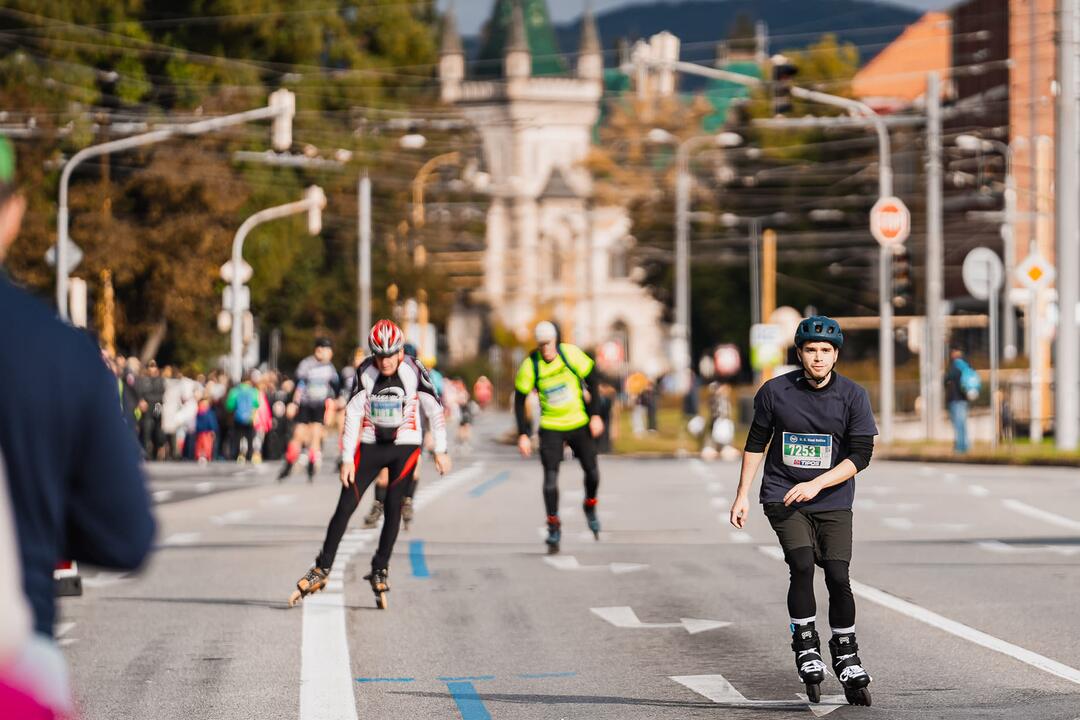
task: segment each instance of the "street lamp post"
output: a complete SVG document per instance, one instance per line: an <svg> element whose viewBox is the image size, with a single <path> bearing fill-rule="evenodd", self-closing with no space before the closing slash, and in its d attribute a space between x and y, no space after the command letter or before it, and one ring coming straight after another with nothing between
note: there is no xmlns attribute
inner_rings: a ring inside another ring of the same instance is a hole
<svg viewBox="0 0 1080 720"><path fill-rule="evenodd" d="M244 311L241 306L240 297L242 283L239 269L242 264L242 249L247 236L253 228L263 223L301 213L308 213L308 230L311 235L317 235L321 230L321 214L326 204L325 192L319 186L311 186L305 191L303 200L269 208L257 212L245 220L235 234L232 249L232 266L233 270L231 278L232 300L231 312L232 316L230 354L230 377L234 383L240 381L243 373L242 362L242 315Z"/></svg>
<svg viewBox="0 0 1080 720"><path fill-rule="evenodd" d="M292 120L295 114L295 96L290 90L280 89L271 94L268 106L239 113L186 124L175 125L146 133L87 147L74 154L64 165L60 179L57 222L58 240L56 251L56 299L60 318L68 320L67 300L69 271L67 256L69 241L69 224L68 191L71 176L76 166L87 159L160 142L178 136L197 136L228 127L266 119L274 120L272 131L272 144L275 150L285 151L292 145Z"/></svg>

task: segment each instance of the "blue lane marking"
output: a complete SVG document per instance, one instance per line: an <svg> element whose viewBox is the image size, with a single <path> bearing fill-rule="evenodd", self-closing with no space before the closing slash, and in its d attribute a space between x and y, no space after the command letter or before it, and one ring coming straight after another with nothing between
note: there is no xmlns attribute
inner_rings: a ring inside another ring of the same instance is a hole
<svg viewBox="0 0 1080 720"><path fill-rule="evenodd" d="M482 483L468 492L469 496L474 497L480 497L493 488L509 480L511 475L509 471L502 471L492 478Z"/></svg>
<svg viewBox="0 0 1080 720"><path fill-rule="evenodd" d="M457 706L462 720L491 720L491 717L475 688L471 682L447 682L447 686Z"/></svg>
<svg viewBox="0 0 1080 720"><path fill-rule="evenodd" d="M552 678L573 677L577 675L577 672L571 671L569 672L532 673L528 674L519 674L518 677L522 679L545 679Z"/></svg>
<svg viewBox="0 0 1080 720"><path fill-rule="evenodd" d="M392 678L388 677L376 677L374 678L355 678L355 681L359 683L379 683L383 682L392 683L402 683L413 682L415 678L409 677Z"/></svg>
<svg viewBox="0 0 1080 720"><path fill-rule="evenodd" d="M480 681L495 680L495 675L482 675L480 676L448 677L438 677L437 679L442 682L461 682Z"/></svg>
<svg viewBox="0 0 1080 720"><path fill-rule="evenodd" d="M409 554L413 576L419 578L429 578L430 574L424 553L424 540L411 540L409 547Z"/></svg>

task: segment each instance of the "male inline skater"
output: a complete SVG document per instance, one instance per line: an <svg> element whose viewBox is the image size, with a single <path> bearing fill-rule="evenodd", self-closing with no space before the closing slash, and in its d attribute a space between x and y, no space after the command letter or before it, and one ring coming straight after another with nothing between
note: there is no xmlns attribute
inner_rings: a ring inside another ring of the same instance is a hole
<svg viewBox="0 0 1080 720"><path fill-rule="evenodd" d="M348 522L367 488L384 468L388 471L389 483L385 506L385 519L368 578L380 609L387 608L389 562L400 526L402 501L413 470L420 457L422 437L420 413L426 415L435 437L435 467L441 475L450 471L451 463L447 451L447 438L442 406L422 365L404 355L402 330L390 320L380 320L372 329L369 340L372 356L363 362L358 370L357 390L347 404L343 448L347 460L341 470L342 489L336 509L329 523L324 544L313 566L296 584L297 589L288 600L291 607L302 597L323 589Z"/></svg>
<svg viewBox="0 0 1080 720"><path fill-rule="evenodd" d="M532 452L530 425L525 412L526 398L536 388L540 398L540 453L544 474L543 494L547 518L548 537L546 541L550 555L558 552L561 538L561 523L559 517L558 473L565 446L569 445L578 459L584 472L585 496L583 507L588 525L598 540L601 527L596 512L599 473L595 440L603 431L603 421L592 408L593 399L598 397L591 358L575 345L559 342L557 329L551 322L543 321L535 327L535 336L538 346L521 364L515 380L515 415L519 433L518 448L523 457L529 457Z"/></svg>
<svg viewBox="0 0 1080 720"><path fill-rule="evenodd" d="M766 382L756 394L754 418L744 452L737 494L730 511L730 521L737 529L745 527L749 515L749 492L762 461L765 465L760 498L764 512L778 537L791 574L787 600L796 666L811 701L818 702L825 673L817 630L814 588L815 563L823 568L829 596L830 649L833 667L850 704L870 706L869 675L861 665L855 633L855 605L848 574L852 551L852 508L856 474L868 467L877 431L866 390L834 370L844 339L839 323L827 317L814 315L800 322L794 338L801 368Z"/></svg>

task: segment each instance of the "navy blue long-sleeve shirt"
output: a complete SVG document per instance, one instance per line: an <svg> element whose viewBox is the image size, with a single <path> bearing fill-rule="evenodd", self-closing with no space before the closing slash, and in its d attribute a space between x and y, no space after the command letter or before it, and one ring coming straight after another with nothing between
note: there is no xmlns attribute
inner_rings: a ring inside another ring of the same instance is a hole
<svg viewBox="0 0 1080 720"><path fill-rule="evenodd" d="M49 308L13 284L0 272L0 445L3 451L19 543L25 590L34 612L36 632L52 636L55 611L53 568L61 558L122 570L136 570L152 548L155 527L135 441L123 418L118 386L89 337L59 321Z"/></svg>

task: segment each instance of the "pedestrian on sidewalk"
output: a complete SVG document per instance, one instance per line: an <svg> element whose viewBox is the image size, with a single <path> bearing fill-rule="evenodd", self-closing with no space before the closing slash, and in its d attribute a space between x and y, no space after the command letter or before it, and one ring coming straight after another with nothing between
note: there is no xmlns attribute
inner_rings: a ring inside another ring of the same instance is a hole
<svg viewBox="0 0 1080 720"><path fill-rule="evenodd" d="M33 633L28 641L24 679L58 716L71 713L73 705L65 658L54 641L53 630L56 615L54 569L60 560L70 560L128 572L139 568L152 548L155 525L139 461L139 450L124 420L117 393L117 381L88 335L61 322L49 308L0 273L0 376L10 379L0 397L0 451L3 455L18 540L23 589L33 609ZM14 187L14 150L7 140L0 137L0 266L18 232L27 203ZM7 613L0 616L0 625L9 621Z"/></svg>
<svg viewBox="0 0 1080 720"><path fill-rule="evenodd" d="M977 373L966 360L961 349L953 348L950 354L951 361L944 380L948 413L954 429L954 451L961 454L969 452L969 440L967 424L968 419L969 403L977 398L981 383Z"/></svg>

